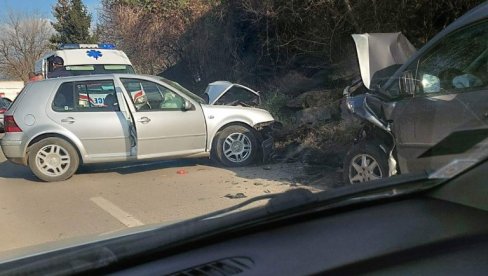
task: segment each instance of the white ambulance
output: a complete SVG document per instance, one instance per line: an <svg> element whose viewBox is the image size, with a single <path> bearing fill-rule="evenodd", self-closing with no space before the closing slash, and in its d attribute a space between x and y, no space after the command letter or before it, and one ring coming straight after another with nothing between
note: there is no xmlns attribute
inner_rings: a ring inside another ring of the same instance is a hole
<svg viewBox="0 0 488 276"><path fill-rule="evenodd" d="M60 56L64 62L64 69L69 72L71 76L98 74L125 73L131 74L135 73L132 65L126 54L122 50L117 50L114 44L104 43L102 44L63 44L57 50L47 53L35 63L35 74L42 74L44 79L49 78L50 74L53 70L53 59ZM94 91L90 91L88 99L88 92L85 96L82 92L79 99L80 105L87 106L97 106L104 105L104 96L107 94L102 91L98 94ZM85 87L85 89L90 90L90 87ZM109 87L106 89L115 89ZM134 99L137 96L133 95Z"/></svg>
<svg viewBox="0 0 488 276"><path fill-rule="evenodd" d="M127 55L122 50L117 50L114 44L104 43L102 44L63 44L57 50L47 53L35 63L35 73L41 73L44 78L49 78L49 73L53 71L53 66L52 61L55 56L63 58L65 69L74 76L79 75L117 73L134 73L133 67Z"/></svg>

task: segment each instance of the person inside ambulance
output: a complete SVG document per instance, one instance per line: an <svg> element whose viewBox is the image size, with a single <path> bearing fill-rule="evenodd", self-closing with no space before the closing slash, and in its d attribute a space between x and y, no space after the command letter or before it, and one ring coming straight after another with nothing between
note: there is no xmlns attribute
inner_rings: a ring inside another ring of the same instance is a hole
<svg viewBox="0 0 488 276"><path fill-rule="evenodd" d="M60 56L55 56L49 61L52 65L52 71L49 72L48 77L49 78L56 78L61 77L72 76L71 72L67 71L64 66L64 62L63 58L59 57Z"/></svg>

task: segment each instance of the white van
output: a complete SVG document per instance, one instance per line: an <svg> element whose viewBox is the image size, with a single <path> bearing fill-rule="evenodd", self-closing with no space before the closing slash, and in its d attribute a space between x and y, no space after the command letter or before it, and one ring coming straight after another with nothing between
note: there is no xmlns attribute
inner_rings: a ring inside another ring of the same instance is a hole
<svg viewBox="0 0 488 276"><path fill-rule="evenodd" d="M134 70L130 61L126 54L123 51L117 50L114 44L102 43L104 44L64 44L60 46L58 50L52 51L45 55L35 63L35 73L41 73L44 78L49 78L49 73L53 71L52 59L57 56L63 58L65 69L70 72L72 76L81 75L101 74L112 73L134 73Z"/></svg>

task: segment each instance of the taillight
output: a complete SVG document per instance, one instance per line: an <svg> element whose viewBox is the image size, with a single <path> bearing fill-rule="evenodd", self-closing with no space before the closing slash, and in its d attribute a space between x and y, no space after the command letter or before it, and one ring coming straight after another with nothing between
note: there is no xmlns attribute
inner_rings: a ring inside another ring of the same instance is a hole
<svg viewBox="0 0 488 276"><path fill-rule="evenodd" d="M4 129L6 133L11 132L22 132L21 128L17 125L12 115L8 115L4 117Z"/></svg>
<svg viewBox="0 0 488 276"><path fill-rule="evenodd" d="M4 114L7 110L6 108L0 108L0 114Z"/></svg>

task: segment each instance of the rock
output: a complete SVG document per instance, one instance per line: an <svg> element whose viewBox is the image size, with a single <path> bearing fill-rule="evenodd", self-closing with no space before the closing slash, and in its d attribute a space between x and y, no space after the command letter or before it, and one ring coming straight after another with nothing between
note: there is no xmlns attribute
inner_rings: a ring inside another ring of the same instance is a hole
<svg viewBox="0 0 488 276"><path fill-rule="evenodd" d="M314 124L317 122L324 122L328 121L332 119L332 114L330 108L326 106L322 106L324 107L313 107L304 109L297 112L296 113L296 122L300 124Z"/></svg>
<svg viewBox="0 0 488 276"><path fill-rule="evenodd" d="M310 91L303 93L296 97L288 101L286 106L290 108L299 108L318 107L322 106L329 105L334 97L338 92L335 90L318 90L314 91Z"/></svg>

